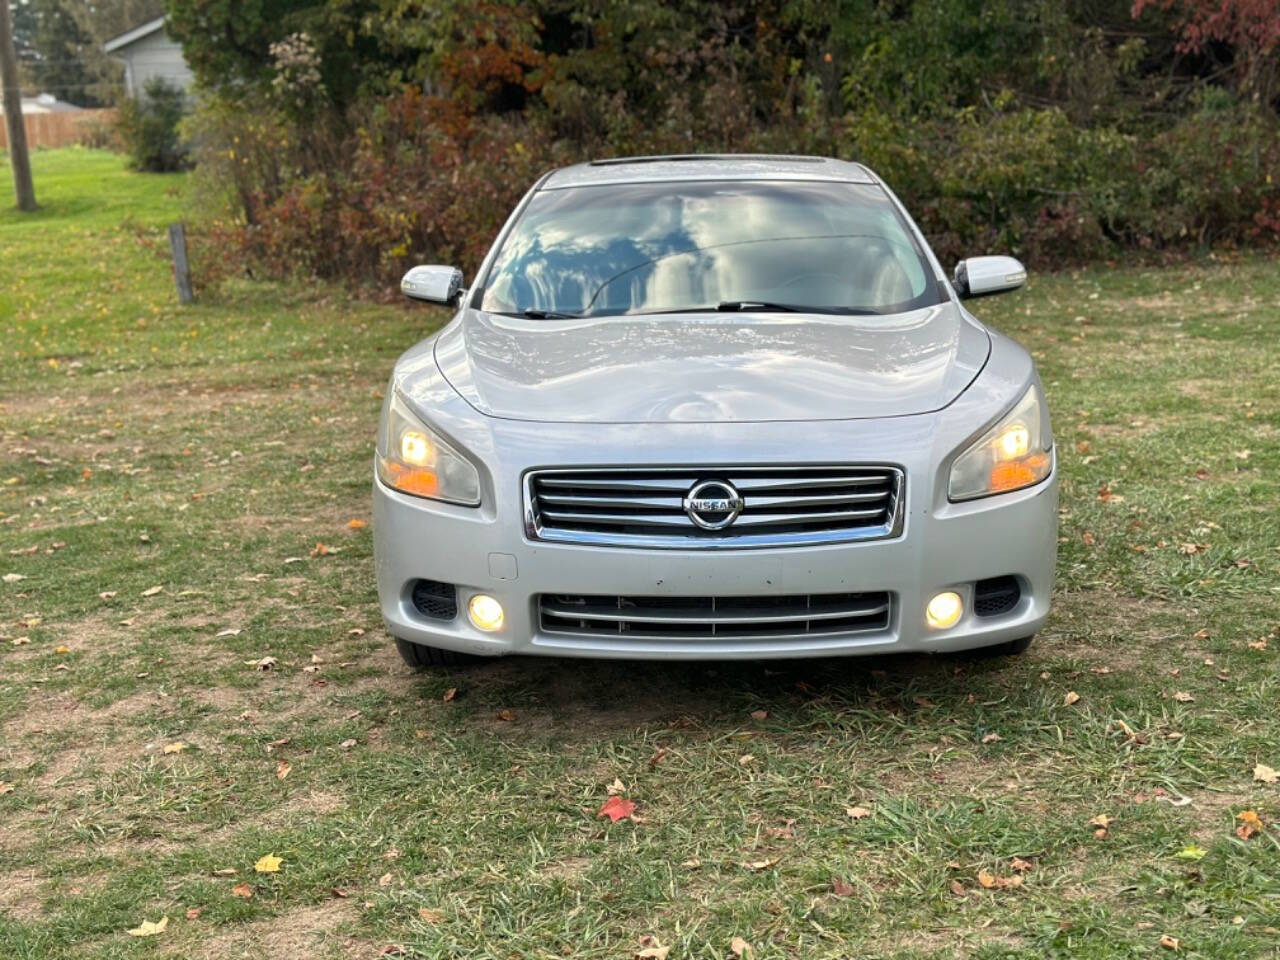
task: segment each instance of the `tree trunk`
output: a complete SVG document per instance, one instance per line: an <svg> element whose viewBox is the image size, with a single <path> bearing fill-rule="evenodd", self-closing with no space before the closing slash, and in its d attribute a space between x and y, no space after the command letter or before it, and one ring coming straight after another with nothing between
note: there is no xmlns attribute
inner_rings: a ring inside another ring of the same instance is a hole
<svg viewBox="0 0 1280 960"><path fill-rule="evenodd" d="M0 0L0 81L3 87L3 104L8 137L8 150L14 181L17 209L24 211L31 211L37 209L22 111L16 57L13 42L9 0Z"/></svg>

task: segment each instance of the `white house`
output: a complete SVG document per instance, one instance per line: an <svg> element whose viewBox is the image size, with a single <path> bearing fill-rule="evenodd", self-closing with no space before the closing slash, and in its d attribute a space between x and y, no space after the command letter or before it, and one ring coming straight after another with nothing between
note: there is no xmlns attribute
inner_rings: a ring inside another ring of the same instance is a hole
<svg viewBox="0 0 1280 960"><path fill-rule="evenodd" d="M155 77L161 77L182 90L190 89L194 78L184 58L181 46L167 35L165 28L166 18L162 16L118 36L104 44L103 51L124 64L126 93L133 98L143 94L147 81Z"/></svg>

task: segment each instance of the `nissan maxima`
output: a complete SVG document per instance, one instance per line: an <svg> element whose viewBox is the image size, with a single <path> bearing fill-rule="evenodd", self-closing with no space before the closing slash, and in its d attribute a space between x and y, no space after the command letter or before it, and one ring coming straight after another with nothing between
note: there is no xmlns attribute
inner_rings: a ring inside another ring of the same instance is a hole
<svg viewBox="0 0 1280 960"><path fill-rule="evenodd" d="M455 267L417 266L403 276L402 293L456 310L448 324L400 357L386 389L374 464L374 544L381 611L405 661L416 667L508 654L661 659L770 658L973 650L1001 654L1021 653L1048 616L1056 556L1057 482L1054 447L1043 389L1028 351L970 315L965 302L1022 286L1026 270L1011 256L978 256L959 262L950 278L895 194L863 164L809 157L697 155L600 160L553 171L535 183L510 216L469 285Z"/></svg>

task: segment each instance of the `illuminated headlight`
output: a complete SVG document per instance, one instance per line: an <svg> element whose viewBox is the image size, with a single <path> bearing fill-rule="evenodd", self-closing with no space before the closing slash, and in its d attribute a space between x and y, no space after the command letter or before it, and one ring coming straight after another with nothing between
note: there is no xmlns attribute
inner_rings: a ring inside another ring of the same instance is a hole
<svg viewBox="0 0 1280 960"><path fill-rule="evenodd" d="M479 475L476 467L414 415L397 393L390 389L378 436L376 465L379 478L387 486L408 494L470 506L480 505Z"/></svg>
<svg viewBox="0 0 1280 960"><path fill-rule="evenodd" d="M1047 414L1037 388L1033 385L1005 417L956 458L952 466L949 482L949 500L961 501L1020 489L1040 482L1049 475L1052 464L1052 441Z"/></svg>

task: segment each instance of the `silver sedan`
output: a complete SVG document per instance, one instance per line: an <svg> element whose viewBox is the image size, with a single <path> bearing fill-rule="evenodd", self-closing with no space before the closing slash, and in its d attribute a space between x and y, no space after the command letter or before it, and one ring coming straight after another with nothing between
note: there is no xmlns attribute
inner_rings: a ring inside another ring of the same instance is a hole
<svg viewBox="0 0 1280 960"><path fill-rule="evenodd" d="M1057 476L1049 417L1037 371L1025 349L972 317L964 301L1021 287L1026 271L1010 256L979 256L960 262L950 280L907 211L880 178L860 164L818 158L696 155L596 161L551 172L536 183L515 209L469 286L454 267L414 266L401 281L406 296L456 307L452 321L399 358L386 391L374 464L375 567L382 614L406 661L415 667L506 654L665 659L766 658L969 650L1021 653L1048 616L1056 556Z"/></svg>

